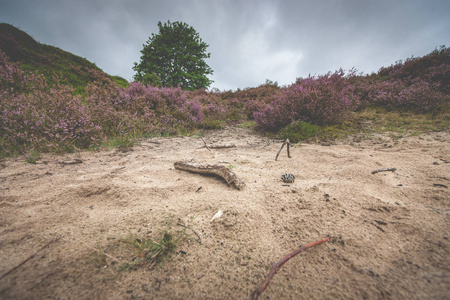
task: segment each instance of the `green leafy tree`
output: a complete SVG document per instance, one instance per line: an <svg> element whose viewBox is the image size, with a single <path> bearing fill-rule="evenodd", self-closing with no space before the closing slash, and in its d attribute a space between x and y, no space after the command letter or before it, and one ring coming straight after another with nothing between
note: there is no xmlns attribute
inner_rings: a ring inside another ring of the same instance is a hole
<svg viewBox="0 0 450 300"><path fill-rule="evenodd" d="M133 79L150 84L160 82L162 86L173 87L180 85L182 89L191 90L196 90L202 88L208 88L213 81L206 76L214 71L206 64L205 59L210 57L210 53L206 53L206 50L209 45L202 41L195 29L187 24L182 22L172 22L168 21L167 23L158 22L159 33L151 36L141 51L142 55L139 64L135 63L133 69L137 72Z"/></svg>

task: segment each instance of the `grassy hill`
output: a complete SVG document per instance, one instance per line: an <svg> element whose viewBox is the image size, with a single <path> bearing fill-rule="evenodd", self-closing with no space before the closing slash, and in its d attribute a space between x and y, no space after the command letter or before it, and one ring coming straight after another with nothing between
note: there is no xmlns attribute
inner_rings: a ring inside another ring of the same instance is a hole
<svg viewBox="0 0 450 300"><path fill-rule="evenodd" d="M43 74L50 83L54 81L54 75L60 75L65 82L73 86L77 94L84 94L86 85L95 81L100 81L104 78L109 78L115 82L119 87L128 87L128 81L118 76L111 76L104 72L93 63L86 59L55 47L37 42L29 35L23 31L9 24L4 23L0 23L0 49L8 56L10 61L19 65L22 70Z"/></svg>

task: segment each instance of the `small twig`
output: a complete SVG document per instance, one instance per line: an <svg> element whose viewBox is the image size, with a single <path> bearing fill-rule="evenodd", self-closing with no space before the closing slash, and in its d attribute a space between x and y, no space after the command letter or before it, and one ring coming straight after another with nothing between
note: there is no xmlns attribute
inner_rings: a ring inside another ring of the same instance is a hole
<svg viewBox="0 0 450 300"><path fill-rule="evenodd" d="M291 158L290 153L290 143L288 139L286 139L287 145L287 152L288 158Z"/></svg>
<svg viewBox="0 0 450 300"><path fill-rule="evenodd" d="M387 223L379 220L373 220L377 223L383 225L387 225Z"/></svg>
<svg viewBox="0 0 450 300"><path fill-rule="evenodd" d="M208 146L204 139L202 137L201 139L204 143L204 147L206 147L211 153L212 151Z"/></svg>
<svg viewBox="0 0 450 300"><path fill-rule="evenodd" d="M27 258L14 267L12 268L8 271L1 275L0 276L0 280L11 273L29 260L48 246L54 242L60 239L60 237L58 237L52 239L43 246L42 247Z"/></svg>
<svg viewBox="0 0 450 300"><path fill-rule="evenodd" d="M285 145L287 145L287 150L288 158L291 158L290 153L290 148L289 148L291 145L289 141L289 139L286 139L283 143L276 156L275 161L277 161L277 159L282 150Z"/></svg>
<svg viewBox="0 0 450 300"><path fill-rule="evenodd" d="M329 236L326 238L322 239L303 246L289 254L283 258L278 262L272 265L272 267L267 277L261 286L260 286L253 292L249 298L249 300L253 300L256 299L262 294L269 284L271 280L275 274L288 260L307 249L322 243L330 240Z"/></svg>
<svg viewBox="0 0 450 300"><path fill-rule="evenodd" d="M111 170L111 174L118 172L118 171L123 169L126 167L124 166L119 168L118 168L112 171Z"/></svg>
<svg viewBox="0 0 450 300"><path fill-rule="evenodd" d="M372 174L375 174L381 172L391 171L393 172L397 170L396 168L382 168L384 169L380 169L372 171Z"/></svg>
<svg viewBox="0 0 450 300"><path fill-rule="evenodd" d="M202 188L202 186L200 186L196 191L197 194Z"/></svg>
<svg viewBox="0 0 450 300"><path fill-rule="evenodd" d="M449 187L443 184L437 183L433 183L433 186L438 187L442 187L447 188Z"/></svg>
<svg viewBox="0 0 450 300"><path fill-rule="evenodd" d="M80 164L84 162L80 159L76 159L78 158L74 159L73 161L67 161L61 162L61 164L66 165Z"/></svg>
<svg viewBox="0 0 450 300"><path fill-rule="evenodd" d="M285 143L284 141L276 156L275 161L277 161L277 159L282 150L285 145Z"/></svg>
<svg viewBox="0 0 450 300"><path fill-rule="evenodd" d="M195 240L200 244L202 243L201 238L197 232L191 228L184 225L180 223L179 223L176 225L183 227L187 229L190 229L198 238L198 240Z"/></svg>
<svg viewBox="0 0 450 300"><path fill-rule="evenodd" d="M373 223L370 223L373 225L378 229L383 232L385 232L385 230L379 226Z"/></svg>
<svg viewBox="0 0 450 300"><path fill-rule="evenodd" d="M209 148L214 149L232 148L234 148L237 146L234 144L220 144L216 145L210 145Z"/></svg>

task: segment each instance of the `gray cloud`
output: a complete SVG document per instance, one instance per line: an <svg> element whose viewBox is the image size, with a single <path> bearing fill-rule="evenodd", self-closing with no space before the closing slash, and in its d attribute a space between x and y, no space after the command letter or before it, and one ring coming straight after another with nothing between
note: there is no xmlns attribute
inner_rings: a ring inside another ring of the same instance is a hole
<svg viewBox="0 0 450 300"><path fill-rule="evenodd" d="M211 58L207 61L214 71L213 86L222 89L233 89L257 86L269 78L284 85L311 74L321 74L341 68L347 69L354 67L365 73L376 71L382 66L387 66L400 59L427 54L437 46L450 43L450 5L448 1L426 0L379 0L375 1L347 0L303 1L248 0L244 1L184 0L149 1L141 0L107 0L53 1L49 0L33 1L18 0L10 1L0 0L0 22L7 22L27 32L40 42L56 46L91 60L106 72L131 80L133 75L132 65L139 60L142 47L152 33L157 33L157 21L183 21L194 27L205 42L210 45Z"/></svg>

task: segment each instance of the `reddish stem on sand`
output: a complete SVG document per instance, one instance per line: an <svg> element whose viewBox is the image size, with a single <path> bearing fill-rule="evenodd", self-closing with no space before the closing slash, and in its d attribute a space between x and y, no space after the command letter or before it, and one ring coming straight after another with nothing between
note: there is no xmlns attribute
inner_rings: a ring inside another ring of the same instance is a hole
<svg viewBox="0 0 450 300"><path fill-rule="evenodd" d="M263 283L253 292L249 298L249 300L254 300L258 298L264 291L267 287L277 271L290 259L305 250L312 247L322 243L330 240L330 238L328 237L311 243L301 247L290 253L284 257L278 262L274 264L273 265L267 277Z"/></svg>

